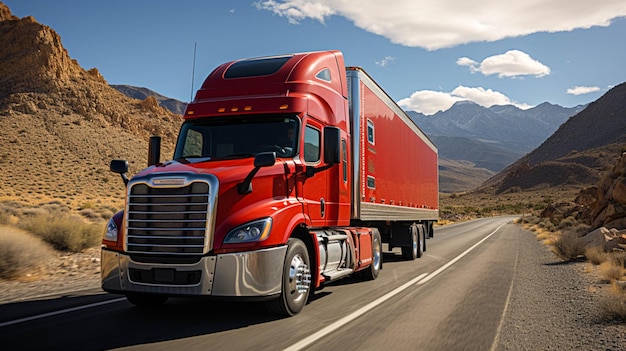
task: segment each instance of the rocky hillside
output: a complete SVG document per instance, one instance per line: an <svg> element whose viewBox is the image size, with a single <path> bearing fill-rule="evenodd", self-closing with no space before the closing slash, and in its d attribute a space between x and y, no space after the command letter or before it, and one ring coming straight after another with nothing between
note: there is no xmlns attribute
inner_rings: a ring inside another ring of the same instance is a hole
<svg viewBox="0 0 626 351"><path fill-rule="evenodd" d="M498 193L506 192L512 189L525 190L570 186L583 187L597 184L602 174L614 164L615 157L619 156L626 147L626 82L615 87L565 123L549 138L536 149L484 183L482 189L493 189Z"/></svg>
<svg viewBox="0 0 626 351"><path fill-rule="evenodd" d="M593 228L605 227L609 228L622 229L626 229L626 152L619 157L617 161L610 171L606 173L602 179L597 185L586 188L581 191L575 201L577 206L573 211L579 219L581 219Z"/></svg>
<svg viewBox="0 0 626 351"><path fill-rule="evenodd" d="M4 4L0 3L0 146L0 201L17 201L36 204L53 201L64 203L73 208L100 206L120 207L123 201L123 186L117 175L110 173L108 166L111 159L118 158L129 159L132 173L143 167L147 161L147 141L150 135L158 134L164 136L164 158L170 155L181 120L180 116L160 107L154 98L139 100L130 98L110 87L96 68L85 70L67 54L58 34L51 28L39 23L32 17L16 18Z"/></svg>
<svg viewBox="0 0 626 351"><path fill-rule="evenodd" d="M158 102L160 106L165 108L169 110L174 113L182 115L186 108L187 104L181 101L164 96L146 88L127 85L111 85L111 87L132 98L143 100L149 97L154 97Z"/></svg>

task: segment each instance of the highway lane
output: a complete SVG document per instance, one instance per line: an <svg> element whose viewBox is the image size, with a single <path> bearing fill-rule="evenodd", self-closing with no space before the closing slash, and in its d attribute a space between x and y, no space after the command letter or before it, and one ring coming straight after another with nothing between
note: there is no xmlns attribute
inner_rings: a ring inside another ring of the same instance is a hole
<svg viewBox="0 0 626 351"><path fill-rule="evenodd" d="M143 310L134 307L118 296L92 290L71 296L0 305L0 338L4 345L14 345L16 350L40 349L89 350L110 349L157 350L186 349L272 350L385 349L409 350L422 349L452 349L489 350L495 343L509 293L516 262L515 226L507 223L515 217L497 217L437 228L433 239L428 240L425 256L415 261L403 261L398 253L385 253L383 270L377 280L364 282L353 279L345 279L318 291L301 313L295 317L280 319L266 313L261 304L173 299L159 309Z"/></svg>

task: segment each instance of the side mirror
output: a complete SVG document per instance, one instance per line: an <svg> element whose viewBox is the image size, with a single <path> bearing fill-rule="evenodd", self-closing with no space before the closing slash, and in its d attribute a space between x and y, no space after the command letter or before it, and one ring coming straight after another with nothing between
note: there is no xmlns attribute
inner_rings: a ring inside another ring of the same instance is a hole
<svg viewBox="0 0 626 351"><path fill-rule="evenodd" d="M328 127L324 127L324 162L327 164L337 164L341 162L340 146L341 144L341 130L336 127L326 126Z"/></svg>
<svg viewBox="0 0 626 351"><path fill-rule="evenodd" d="M127 160L112 160L110 164L110 171L121 174L128 172L129 167L128 162Z"/></svg>
<svg viewBox="0 0 626 351"><path fill-rule="evenodd" d="M265 167L273 166L276 161L276 152L264 152L256 155L254 159L254 167L252 170L241 183L238 184L238 193L243 195L252 192L252 186L251 182L253 178L256 174L260 168Z"/></svg>
<svg viewBox="0 0 626 351"><path fill-rule="evenodd" d="M276 161L276 153L272 152L263 152L265 153L260 153L255 156L254 161L254 166L255 168L266 167L274 165Z"/></svg>
<svg viewBox="0 0 626 351"><path fill-rule="evenodd" d="M120 174L123 180L125 185L127 185L129 181L129 179L126 175L125 173L128 172L129 166L127 160L112 160L110 164L110 171Z"/></svg>

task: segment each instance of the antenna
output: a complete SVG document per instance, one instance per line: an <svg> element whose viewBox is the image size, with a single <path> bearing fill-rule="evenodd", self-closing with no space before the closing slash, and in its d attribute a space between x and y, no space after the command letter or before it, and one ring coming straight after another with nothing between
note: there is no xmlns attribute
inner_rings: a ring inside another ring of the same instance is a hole
<svg viewBox="0 0 626 351"><path fill-rule="evenodd" d="M195 66L196 60L196 54L197 42L195 42L194 45L193 63L192 70L191 89L190 102L193 101L194 85Z"/></svg>

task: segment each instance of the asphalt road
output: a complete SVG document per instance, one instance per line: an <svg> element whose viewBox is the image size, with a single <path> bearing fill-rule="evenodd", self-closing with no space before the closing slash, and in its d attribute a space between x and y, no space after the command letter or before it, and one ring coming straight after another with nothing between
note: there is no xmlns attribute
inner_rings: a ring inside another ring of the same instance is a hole
<svg viewBox="0 0 626 351"><path fill-rule="evenodd" d="M503 349L501 333L511 295L519 254L520 227L510 223L515 217L496 217L436 228L434 239L428 239L426 255L415 261L403 261L398 252L385 252L383 270L376 281L361 281L350 278L332 284L317 292L300 314L290 318L277 318L267 313L262 304L172 299L159 308L148 310L135 308L121 297L96 290L82 291L75 294L0 305L0 338L4 350L97 350L107 349L158 350L455 350L492 350Z"/></svg>

